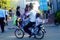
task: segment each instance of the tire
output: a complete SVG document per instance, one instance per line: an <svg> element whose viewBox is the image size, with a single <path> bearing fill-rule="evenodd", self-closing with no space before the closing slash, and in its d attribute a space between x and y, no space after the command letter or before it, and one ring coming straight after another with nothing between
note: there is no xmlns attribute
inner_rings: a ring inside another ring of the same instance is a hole
<svg viewBox="0 0 60 40"><path fill-rule="evenodd" d="M22 29L16 29L14 35L15 33L15 35L18 39L22 39L24 37L24 33Z"/></svg>
<svg viewBox="0 0 60 40"><path fill-rule="evenodd" d="M41 29L40 31L36 36L35 34L35 38L39 39L43 39L44 35L44 33Z"/></svg>

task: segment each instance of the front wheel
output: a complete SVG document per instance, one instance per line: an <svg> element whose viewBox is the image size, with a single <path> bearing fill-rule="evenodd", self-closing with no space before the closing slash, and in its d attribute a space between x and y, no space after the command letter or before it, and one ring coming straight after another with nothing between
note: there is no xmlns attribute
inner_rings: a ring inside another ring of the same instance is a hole
<svg viewBox="0 0 60 40"><path fill-rule="evenodd" d="M44 37L44 33L41 29L37 35L35 35L37 39L42 39Z"/></svg>
<svg viewBox="0 0 60 40"><path fill-rule="evenodd" d="M15 36L19 39L20 39L24 37L24 33L23 30L19 29L16 29L14 35L15 33Z"/></svg>

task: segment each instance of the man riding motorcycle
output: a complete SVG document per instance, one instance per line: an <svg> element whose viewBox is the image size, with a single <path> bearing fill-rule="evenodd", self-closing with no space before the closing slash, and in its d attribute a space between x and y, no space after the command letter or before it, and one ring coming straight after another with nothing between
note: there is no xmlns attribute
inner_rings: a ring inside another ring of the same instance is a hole
<svg viewBox="0 0 60 40"><path fill-rule="evenodd" d="M30 30L28 29L31 27L35 24L36 18L36 13L33 9L33 4L31 2L28 9L29 10L27 14L26 15L28 18L29 16L29 20L30 19L28 24L24 27L24 31L28 33L30 36L29 37L33 36L32 35Z"/></svg>

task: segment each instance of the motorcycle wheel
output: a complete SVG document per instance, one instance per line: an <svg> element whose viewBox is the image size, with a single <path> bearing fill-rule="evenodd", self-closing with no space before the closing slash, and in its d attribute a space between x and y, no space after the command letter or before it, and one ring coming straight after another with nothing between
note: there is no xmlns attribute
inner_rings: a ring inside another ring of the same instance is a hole
<svg viewBox="0 0 60 40"><path fill-rule="evenodd" d="M24 37L24 33L22 29L16 29L14 33L17 38L20 39Z"/></svg>
<svg viewBox="0 0 60 40"><path fill-rule="evenodd" d="M38 34L37 32L37 35L35 35L35 38L39 39L43 39L44 35L44 33L41 29Z"/></svg>

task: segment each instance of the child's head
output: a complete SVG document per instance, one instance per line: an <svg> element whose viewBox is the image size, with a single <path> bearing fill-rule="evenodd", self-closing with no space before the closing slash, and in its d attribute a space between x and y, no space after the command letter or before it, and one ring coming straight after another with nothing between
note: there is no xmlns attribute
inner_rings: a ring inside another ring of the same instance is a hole
<svg viewBox="0 0 60 40"><path fill-rule="evenodd" d="M38 12L36 15L36 18L40 17L40 14Z"/></svg>
<svg viewBox="0 0 60 40"><path fill-rule="evenodd" d="M16 10L19 11L20 11L20 6L17 6Z"/></svg>

